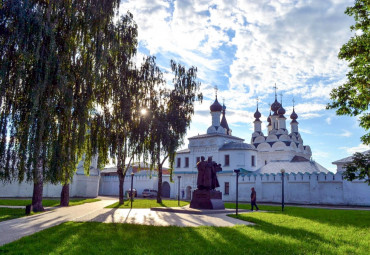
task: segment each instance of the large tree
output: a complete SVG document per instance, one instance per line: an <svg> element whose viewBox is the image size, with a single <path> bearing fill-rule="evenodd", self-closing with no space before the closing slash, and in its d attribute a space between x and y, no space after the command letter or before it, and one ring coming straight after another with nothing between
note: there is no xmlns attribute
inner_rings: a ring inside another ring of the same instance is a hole
<svg viewBox="0 0 370 255"><path fill-rule="evenodd" d="M197 68L192 67L187 70L185 67L171 60L171 67L174 77L172 81L173 89L162 88L157 90L160 97L154 97L151 104L152 110L150 135L148 137L148 146L152 162L152 166L156 167L158 171L158 185L157 202L161 204L162 186L162 170L164 162L169 159L170 169L173 169L174 160L176 151L183 142L187 129L191 122L191 118L194 112L194 104L196 100L202 100L202 95L199 91L200 84L197 80Z"/></svg>
<svg viewBox="0 0 370 255"><path fill-rule="evenodd" d="M345 12L348 16L353 16L355 20L355 24L351 26L351 30L355 32L355 34L347 43L342 46L338 55L339 58L348 61L350 70L347 75L348 81L344 84L332 90L331 95L332 102L328 106L329 109L337 109L336 112L339 115L359 116L360 124L367 132L370 128L370 113L368 112L370 101L370 4L368 0L356 0L353 7L348 7ZM370 134L369 132L360 138L364 144L370 144Z"/></svg>
<svg viewBox="0 0 370 255"><path fill-rule="evenodd" d="M100 93L103 99L100 103L104 110L104 114L105 124L103 128L107 131L106 147L110 152L110 157L117 163L117 172L119 180L119 203L123 205L124 199L124 182L126 174L136 156L138 159L145 149L144 144L146 136L147 125L145 125L145 116L142 116L142 110L148 108L148 99L157 82L162 83L162 74L156 66L153 57L148 57L144 62L140 68L137 68L133 60L137 47L137 27L133 19L132 14L128 13L119 20L114 26L108 60L108 65L104 68L106 88Z"/></svg>
<svg viewBox="0 0 370 255"><path fill-rule="evenodd" d="M356 23L349 28L356 33L347 43L342 46L338 55L339 58L348 61L350 70L347 74L348 81L344 84L332 90L331 95L332 102L326 107L329 109L337 109L336 114L340 115L359 116L360 121L359 125L364 128L367 133L360 138L364 144L370 144L370 133L368 132L370 128L370 115L369 111L370 97L370 2L367 0L355 0L354 6L346 9L345 13L350 16L353 16ZM363 166L359 160L354 160L348 167L344 175L347 180L354 180L354 174L358 171L354 171L354 168L357 164L359 176L366 176L370 173ZM355 154L353 159L359 159L360 154Z"/></svg>
<svg viewBox="0 0 370 255"><path fill-rule="evenodd" d="M32 203L34 211L43 211L42 198L44 180L59 181L67 185L71 179L77 163L83 152L92 143L85 143L88 136L89 113L92 109L96 90L100 83L100 68L106 48L101 45L102 37L115 15L114 11L119 5L119 0L65 1L52 0L48 1L10 1L2 1L0 13L0 147L0 178L5 181L17 180L22 182L26 174L26 181L33 181L34 185Z"/></svg>

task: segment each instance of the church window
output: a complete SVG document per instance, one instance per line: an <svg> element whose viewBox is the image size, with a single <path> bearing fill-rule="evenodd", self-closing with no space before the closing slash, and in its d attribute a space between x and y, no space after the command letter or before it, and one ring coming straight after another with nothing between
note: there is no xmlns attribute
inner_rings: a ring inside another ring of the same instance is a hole
<svg viewBox="0 0 370 255"><path fill-rule="evenodd" d="M189 157L186 157L185 160L185 167L189 167Z"/></svg>
<svg viewBox="0 0 370 255"><path fill-rule="evenodd" d="M265 165L267 165L267 160L265 160Z"/></svg>
<svg viewBox="0 0 370 255"><path fill-rule="evenodd" d="M200 162L200 157L196 157L196 163Z"/></svg>
<svg viewBox="0 0 370 255"><path fill-rule="evenodd" d="M229 166L230 162L230 156L229 155L225 155L225 160L224 164L225 166Z"/></svg>
<svg viewBox="0 0 370 255"><path fill-rule="evenodd" d="M224 193L225 195L229 195L229 182L225 182L224 189Z"/></svg>
<svg viewBox="0 0 370 255"><path fill-rule="evenodd" d="M181 167L181 158L177 158L177 167Z"/></svg>
<svg viewBox="0 0 370 255"><path fill-rule="evenodd" d="M255 166L255 156L253 156L255 155L251 156L251 166Z"/></svg>

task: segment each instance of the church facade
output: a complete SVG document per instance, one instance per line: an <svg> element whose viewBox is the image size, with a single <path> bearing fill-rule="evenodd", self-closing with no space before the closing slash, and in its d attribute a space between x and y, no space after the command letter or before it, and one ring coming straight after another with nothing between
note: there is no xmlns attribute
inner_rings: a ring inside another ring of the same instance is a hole
<svg viewBox="0 0 370 255"><path fill-rule="evenodd" d="M212 160L222 165L223 171L218 175L232 174L234 169L239 169L245 174L278 174L283 168L287 174L292 173L328 173L329 171L319 164L311 160L312 153L310 147L304 144L298 128L298 116L293 107L293 111L290 116L290 132L286 126L286 118L284 115L286 112L281 103L278 102L275 94L275 100L271 105L271 112L267 119L267 132L266 136L262 131L261 113L259 112L258 105L254 116L254 131L250 143L245 143L243 139L233 136L226 119L226 106L219 103L216 96L214 103L210 107L210 113L212 117L212 125L207 129L207 133L189 138L189 142L188 149L178 151L175 163L175 174L196 174L196 165L202 155L207 159L211 156Z"/></svg>

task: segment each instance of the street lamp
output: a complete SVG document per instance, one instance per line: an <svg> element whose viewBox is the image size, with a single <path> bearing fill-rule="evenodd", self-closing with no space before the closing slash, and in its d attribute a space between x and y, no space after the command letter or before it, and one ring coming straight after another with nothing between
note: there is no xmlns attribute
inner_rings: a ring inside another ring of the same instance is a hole
<svg viewBox="0 0 370 255"><path fill-rule="evenodd" d="M236 174L236 215L238 215L238 181L240 170L241 169L235 169L234 171Z"/></svg>
<svg viewBox="0 0 370 255"><path fill-rule="evenodd" d="M284 179L285 169L281 169L282 179L282 211L284 211Z"/></svg>
<svg viewBox="0 0 370 255"><path fill-rule="evenodd" d="M180 182L181 176L178 176L178 206L180 206Z"/></svg>
<svg viewBox="0 0 370 255"><path fill-rule="evenodd" d="M135 173L131 172L131 208L132 210L133 202L133 182L134 174Z"/></svg>

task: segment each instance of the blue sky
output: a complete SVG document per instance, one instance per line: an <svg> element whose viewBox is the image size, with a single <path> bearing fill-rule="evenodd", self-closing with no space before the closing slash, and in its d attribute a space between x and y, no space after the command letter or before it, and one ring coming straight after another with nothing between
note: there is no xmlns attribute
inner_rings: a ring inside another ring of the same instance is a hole
<svg viewBox="0 0 370 255"><path fill-rule="evenodd" d="M139 30L139 52L137 56L138 61L145 55L154 55L164 71L168 71L171 58L187 66L197 66L204 100L202 104L196 103L196 110L187 137L205 133L211 122L209 107L214 100L214 86L218 86L218 98L224 101L227 108L227 119L234 135L243 138L249 143L253 129L253 115L258 97L265 135L270 103L274 100L274 83L278 88L278 93L283 93L283 105L287 112L288 121L292 108L292 100L295 99L295 110L298 115L299 127L305 145L310 145L313 152L313 159L331 171L335 171L335 166L330 163L356 152L370 149L361 143L360 136L366 132L358 126L358 118L337 116L333 110L324 110L329 100L330 91L346 81L347 63L336 58L340 48L353 34L349 28L354 19L344 14L346 7L353 5L353 0L295 0L244 0L214 0L210 1L198 0L165 1L157 0L128 0L121 3L120 13L124 13L128 10L133 14ZM167 72L166 77L170 80L171 74ZM187 140L183 147L187 146Z"/></svg>

